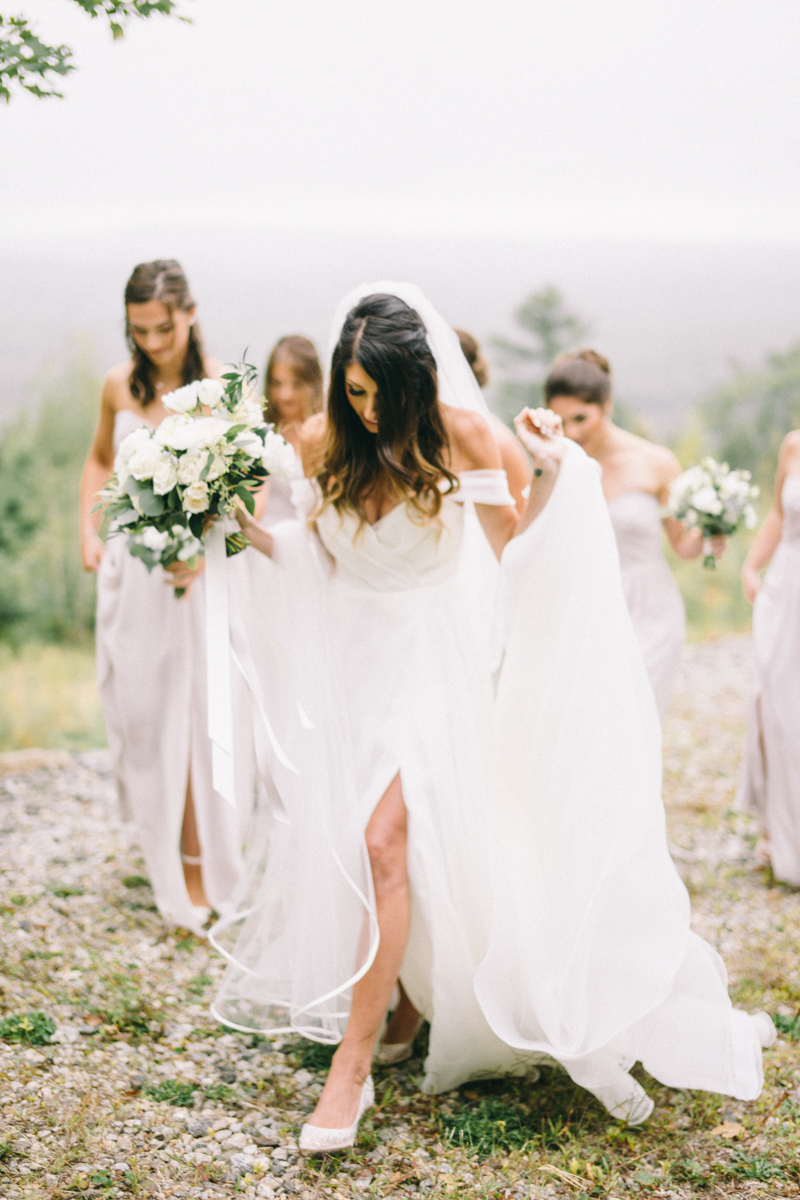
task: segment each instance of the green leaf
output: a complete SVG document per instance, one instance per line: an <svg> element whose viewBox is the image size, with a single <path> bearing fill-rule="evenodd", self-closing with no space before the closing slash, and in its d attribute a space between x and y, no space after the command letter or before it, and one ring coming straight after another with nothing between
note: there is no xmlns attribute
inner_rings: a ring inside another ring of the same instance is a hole
<svg viewBox="0 0 800 1200"><path fill-rule="evenodd" d="M98 512L103 510L104 505L102 501L98 501L90 510L90 515L93 515Z"/></svg>
<svg viewBox="0 0 800 1200"><path fill-rule="evenodd" d="M255 507L255 502L251 491L244 484L239 484L233 489L234 493L241 498L246 508L250 515L254 515Z"/></svg>
<svg viewBox="0 0 800 1200"><path fill-rule="evenodd" d="M138 495L139 504L143 512L148 516L155 517L161 515L164 511L165 507L163 498L148 489Z"/></svg>

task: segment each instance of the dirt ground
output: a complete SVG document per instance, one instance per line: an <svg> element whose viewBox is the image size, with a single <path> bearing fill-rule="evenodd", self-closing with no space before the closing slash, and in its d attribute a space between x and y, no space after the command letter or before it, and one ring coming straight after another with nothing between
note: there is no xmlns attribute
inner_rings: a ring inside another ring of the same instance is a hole
<svg viewBox="0 0 800 1200"><path fill-rule="evenodd" d="M277 1042L232 1033L213 1022L207 1007L223 964L202 941L164 927L155 911L133 832L117 818L106 753L43 755L15 765L0 755L0 909L3 936L0 969L0 1199L104 1197L198 1198L298 1196L307 1200L350 1196L589 1197L783 1196L800 1193L797 1151L800 1126L800 1021L793 1023L800 1004L800 894L777 884L754 863L756 832L752 819L731 812L743 732L750 649L747 636L690 645L665 730L665 792L673 853L692 895L695 928L726 957L733 1001L752 1012L764 1008L781 1019L782 1035L765 1057L766 1083L761 1099L748 1105L715 1095L667 1090L639 1071L657 1106L644 1128L627 1130L557 1069L544 1069L539 1083L494 1080L431 1099L418 1093L422 1059L376 1073L378 1107L363 1121L356 1150L321 1160L297 1156L299 1126L314 1104L328 1061L326 1050L301 1040Z"/></svg>

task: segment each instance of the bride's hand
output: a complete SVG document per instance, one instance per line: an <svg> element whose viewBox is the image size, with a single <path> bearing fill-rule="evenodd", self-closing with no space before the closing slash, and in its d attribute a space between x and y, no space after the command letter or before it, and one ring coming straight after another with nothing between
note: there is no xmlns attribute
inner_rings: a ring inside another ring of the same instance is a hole
<svg viewBox="0 0 800 1200"><path fill-rule="evenodd" d="M562 461L564 450L564 442L563 425L560 417L549 409L543 408L532 409L524 408L514 420L517 436L533 459L535 466L557 466Z"/></svg>

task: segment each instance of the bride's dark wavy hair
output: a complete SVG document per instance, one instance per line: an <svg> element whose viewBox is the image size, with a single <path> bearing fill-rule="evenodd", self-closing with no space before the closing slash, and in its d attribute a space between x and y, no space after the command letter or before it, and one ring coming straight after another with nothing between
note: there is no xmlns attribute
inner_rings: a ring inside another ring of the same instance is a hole
<svg viewBox="0 0 800 1200"><path fill-rule="evenodd" d="M317 476L322 494L322 508L332 505L338 512L353 511L365 522L363 499L371 493L381 475L387 475L399 496L406 499L421 520L433 520L438 516L442 502L441 481L448 483L447 492L458 488L458 480L447 465L449 442L439 405L435 361L428 344L424 324L416 312L395 295L377 294L364 298L349 312L333 355L328 400L328 427L323 466ZM377 385L377 434L367 431L347 398L344 370L355 361Z"/></svg>
<svg viewBox="0 0 800 1200"><path fill-rule="evenodd" d="M129 383L131 394L145 407L154 400L153 363L134 341L127 315L127 305L140 304L155 300L163 303L171 310L187 311L195 306L185 274L177 260L155 260L136 265L126 285L124 299L126 310L126 338L133 362ZM204 378L205 374L203 342L199 327L196 321L189 329L189 340L182 373L182 385Z"/></svg>

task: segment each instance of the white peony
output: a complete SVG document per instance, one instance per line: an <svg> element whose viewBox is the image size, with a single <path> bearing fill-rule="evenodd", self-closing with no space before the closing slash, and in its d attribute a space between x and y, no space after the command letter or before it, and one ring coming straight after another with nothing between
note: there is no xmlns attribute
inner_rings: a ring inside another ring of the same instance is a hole
<svg viewBox="0 0 800 1200"><path fill-rule="evenodd" d="M162 402L166 409L174 413L188 413L196 408L198 401L198 393L200 385L196 382L192 382L164 396Z"/></svg>
<svg viewBox="0 0 800 1200"><path fill-rule="evenodd" d="M696 492L692 498L692 505L699 512L706 513L710 515L719 515L722 511L723 507L715 488L710 485L701 488Z"/></svg>
<svg viewBox="0 0 800 1200"><path fill-rule="evenodd" d="M202 542L190 535L188 538L184 539L183 544L178 552L177 557L180 561L187 561L202 551Z"/></svg>
<svg viewBox="0 0 800 1200"><path fill-rule="evenodd" d="M161 445L174 450L188 450L190 446L196 444L194 440L195 436L194 429L195 422L182 415L169 416L163 420L156 431L155 438Z"/></svg>
<svg viewBox="0 0 800 1200"><path fill-rule="evenodd" d="M217 380L207 378L202 380L196 385L198 399L201 405L205 407L213 408L218 405L224 396L224 389L222 384Z"/></svg>
<svg viewBox="0 0 800 1200"><path fill-rule="evenodd" d="M296 455L292 446L273 430L269 430L266 435L262 455L262 465L268 473L278 479L288 480L292 478L295 469Z"/></svg>
<svg viewBox="0 0 800 1200"><path fill-rule="evenodd" d="M145 481L152 478L161 461L161 448L151 437L148 440L135 447L128 461L128 471L137 481Z"/></svg>
<svg viewBox="0 0 800 1200"><path fill-rule="evenodd" d="M222 440L230 427L229 422L218 417L209 416L199 418L192 422L194 429L194 440L191 445L211 447Z"/></svg>
<svg viewBox="0 0 800 1200"><path fill-rule="evenodd" d="M130 458L137 447L150 440L151 435L147 428L138 428L131 433L122 441L116 456L114 470L123 483L129 474L128 465Z"/></svg>
<svg viewBox="0 0 800 1200"><path fill-rule="evenodd" d="M198 481L207 457L207 453L198 448L192 448L178 460L177 473L177 481L185 487Z"/></svg>
<svg viewBox="0 0 800 1200"><path fill-rule="evenodd" d="M183 494L183 506L184 510L192 513L200 513L207 510L209 503L209 492L206 483L198 480L190 485Z"/></svg>
<svg viewBox="0 0 800 1200"><path fill-rule="evenodd" d="M153 475L153 490L155 494L166 494L174 488L178 480L178 460L172 455L162 451L160 461Z"/></svg>
<svg viewBox="0 0 800 1200"><path fill-rule="evenodd" d="M168 533L159 531L152 527L147 527L141 534L139 539L143 545L154 552L161 553L166 546L169 539Z"/></svg>
<svg viewBox="0 0 800 1200"><path fill-rule="evenodd" d="M235 438L233 444L249 458L254 459L262 457L265 447L265 445L259 436L250 430L244 430Z"/></svg>

